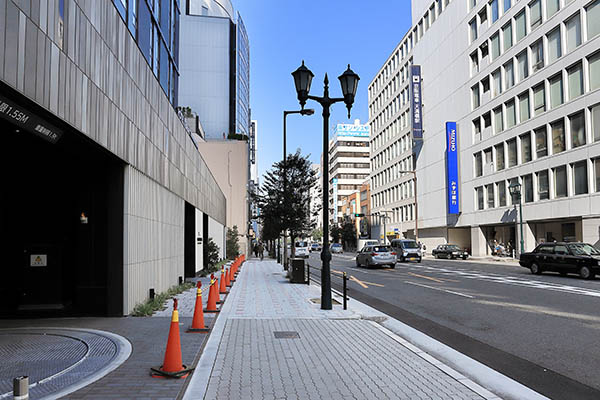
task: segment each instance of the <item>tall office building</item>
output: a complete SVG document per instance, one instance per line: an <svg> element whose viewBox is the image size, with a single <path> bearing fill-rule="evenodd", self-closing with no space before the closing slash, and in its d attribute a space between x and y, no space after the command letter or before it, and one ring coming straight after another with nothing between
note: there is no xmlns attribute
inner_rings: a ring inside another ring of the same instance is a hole
<svg viewBox="0 0 600 400"><path fill-rule="evenodd" d="M179 1L103 1L61 0L36 2L3 0L0 4L0 127L6 151L0 159L3 187L0 193L0 251L3 256L3 276L0 282L0 316L50 312L56 315L125 315L155 292L160 293L203 268L202 245L211 237L224 249L226 206L225 197L198 150L192 136L174 107L177 103L177 50Z"/></svg>
<svg viewBox="0 0 600 400"><path fill-rule="evenodd" d="M311 221L314 225L316 230L322 228L322 200L321 191L322 185L321 164L312 164L311 169L316 172L317 181L315 185L310 189L310 199Z"/></svg>
<svg viewBox="0 0 600 400"><path fill-rule="evenodd" d="M236 13L230 0L190 0L181 6L185 8L181 20L180 59L179 65L181 73L179 89L179 106L189 107L199 116L206 140L224 140L231 134L250 135L249 63L250 58L248 37L241 16Z"/></svg>
<svg viewBox="0 0 600 400"><path fill-rule="evenodd" d="M329 219L332 224L342 223L343 219L341 203L343 198L358 190L364 181L369 175L370 168L369 159L369 144L370 130L368 124L361 124L359 120L355 120L354 124L337 124L334 130L333 135L329 142L329 183L330 187L329 206Z"/></svg>
<svg viewBox="0 0 600 400"><path fill-rule="evenodd" d="M409 113L418 183L419 239L431 246L445 242L452 242L471 249L474 256L490 254L493 242L501 242L519 250L522 238L525 251L544 241L580 240L600 246L600 76L600 0L535 0L530 2L510 0L477 1L413 0L413 27L398 46L370 86L371 123L389 125L388 107L392 107L398 95L393 76L384 71L394 70L394 65L421 67L407 76L410 89L421 95ZM510 188L519 185L523 204L523 234L521 238L516 198L510 195ZM396 163L399 157L392 156L385 162ZM423 126L414 124L417 117ZM382 199L381 207L389 203Z"/></svg>

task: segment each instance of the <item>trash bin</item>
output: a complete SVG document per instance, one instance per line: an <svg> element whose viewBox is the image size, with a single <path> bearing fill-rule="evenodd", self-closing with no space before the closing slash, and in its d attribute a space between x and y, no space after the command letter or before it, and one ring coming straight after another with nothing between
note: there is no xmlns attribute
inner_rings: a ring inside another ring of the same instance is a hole
<svg viewBox="0 0 600 400"><path fill-rule="evenodd" d="M292 258L290 261L291 268L290 275L290 283L300 283L304 284L306 282L305 273L305 267L304 262L306 261L302 258Z"/></svg>

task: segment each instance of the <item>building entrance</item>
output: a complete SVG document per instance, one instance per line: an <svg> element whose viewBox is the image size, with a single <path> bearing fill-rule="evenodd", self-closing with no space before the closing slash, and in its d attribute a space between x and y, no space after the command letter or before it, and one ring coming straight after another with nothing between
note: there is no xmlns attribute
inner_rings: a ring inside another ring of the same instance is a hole
<svg viewBox="0 0 600 400"><path fill-rule="evenodd" d="M501 224L503 225L481 226L486 240L486 255L509 256L514 256L515 252L516 237L515 224Z"/></svg>
<svg viewBox="0 0 600 400"><path fill-rule="evenodd" d="M0 192L0 250L3 276L0 282L0 316L41 315L123 315L123 164L108 152L79 133L66 131L56 143L46 141L5 121L0 119L0 133L3 140L0 161L2 188Z"/></svg>

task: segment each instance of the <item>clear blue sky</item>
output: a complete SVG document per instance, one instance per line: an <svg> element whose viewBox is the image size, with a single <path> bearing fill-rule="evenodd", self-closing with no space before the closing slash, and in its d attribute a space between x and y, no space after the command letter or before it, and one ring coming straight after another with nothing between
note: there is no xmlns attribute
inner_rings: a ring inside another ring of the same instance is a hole
<svg viewBox="0 0 600 400"><path fill-rule="evenodd" d="M282 110L297 110L299 106L291 73L305 60L305 64L315 75L311 89L313 95L322 96L324 73L328 73L330 84L330 96L341 97L341 89L337 78L349 65L361 78L350 121L344 102L333 105L330 125L338 123L351 123L356 117L366 124L368 117L368 104L367 89L369 83L411 25L410 0L232 0L244 21L250 41L251 95L252 119L258 120L259 136L258 158L260 175L270 168L272 164L282 158ZM300 147L302 154L310 154L312 162L319 163L322 147L322 110L318 102L308 101L306 107L316 109L313 116L290 115L287 119L287 153L293 153Z"/></svg>

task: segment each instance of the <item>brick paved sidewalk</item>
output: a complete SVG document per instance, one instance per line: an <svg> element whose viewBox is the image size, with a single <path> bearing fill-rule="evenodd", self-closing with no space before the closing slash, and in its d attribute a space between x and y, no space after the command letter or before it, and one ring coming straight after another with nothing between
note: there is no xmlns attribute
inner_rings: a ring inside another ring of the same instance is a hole
<svg viewBox="0 0 600 400"><path fill-rule="evenodd" d="M285 278L281 266L272 261L251 260L247 261L225 304L186 392L184 399L388 399L499 399L492 394L372 321L362 319L352 310L344 311L340 305L329 311L324 311L310 299L320 298L320 288L313 285L290 284ZM278 338L282 334L288 338Z"/></svg>

